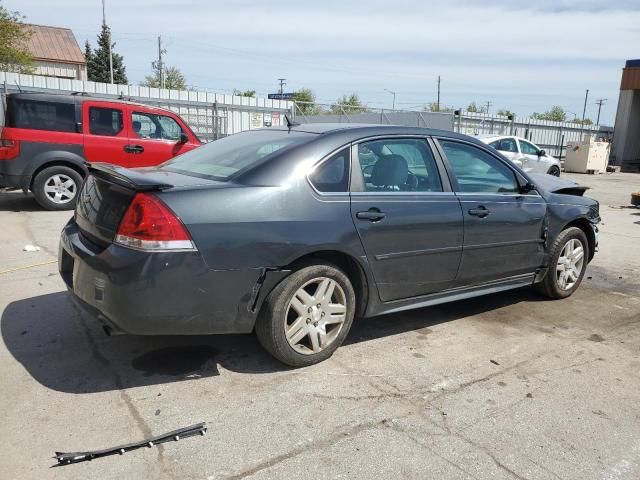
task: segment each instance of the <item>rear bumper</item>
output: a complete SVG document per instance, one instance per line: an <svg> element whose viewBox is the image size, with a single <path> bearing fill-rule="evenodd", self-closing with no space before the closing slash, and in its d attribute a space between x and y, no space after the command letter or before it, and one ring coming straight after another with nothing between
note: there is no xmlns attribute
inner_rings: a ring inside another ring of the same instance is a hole
<svg viewBox="0 0 640 480"><path fill-rule="evenodd" d="M198 252L146 253L115 245L102 249L91 243L80 234L77 224L72 219L62 231L59 249L59 271L76 303L91 315L97 318L114 333L127 333L141 335L176 335L234 333L247 333L252 332L260 301L264 296L263 288L268 287L263 269L214 271L208 268Z"/></svg>

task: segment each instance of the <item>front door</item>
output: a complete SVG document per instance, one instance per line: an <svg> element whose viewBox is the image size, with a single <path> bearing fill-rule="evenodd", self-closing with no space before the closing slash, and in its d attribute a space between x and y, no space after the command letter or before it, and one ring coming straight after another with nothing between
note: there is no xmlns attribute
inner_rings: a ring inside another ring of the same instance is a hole
<svg viewBox="0 0 640 480"><path fill-rule="evenodd" d="M460 201L464 218L464 240L462 260L456 285L466 286L532 273L542 265L544 252L544 223L546 212L546 202L535 192L521 195L519 183L513 170L499 158L476 146L464 142L451 140L439 140L440 144L455 178L455 189Z"/></svg>
<svg viewBox="0 0 640 480"><path fill-rule="evenodd" d="M133 166L137 167L156 166L195 147L189 141L183 142L183 132L185 135L184 140L189 138L176 119L168 115L146 110L141 108L132 107L131 114L131 129L129 133L129 148L135 153L132 157Z"/></svg>
<svg viewBox="0 0 640 480"><path fill-rule="evenodd" d="M106 162L126 167L130 166L128 162L130 157L126 150L128 142L128 120L126 114L126 104L114 102L100 102L84 101L82 107L82 117L84 140L84 155L87 161L94 162Z"/></svg>
<svg viewBox="0 0 640 480"><path fill-rule="evenodd" d="M390 137L360 143L354 147L351 204L352 218L363 245L376 282L381 300L388 301L428 294L449 288L455 280L460 262L463 236L462 215L459 202L451 189L443 169L437 163L426 138L410 138Z"/></svg>
<svg viewBox="0 0 640 480"><path fill-rule="evenodd" d="M519 144L523 159L523 163L525 166L525 171L530 172L542 173L546 173L546 165L541 160L541 155L539 155L540 151L537 147L530 143L519 138Z"/></svg>

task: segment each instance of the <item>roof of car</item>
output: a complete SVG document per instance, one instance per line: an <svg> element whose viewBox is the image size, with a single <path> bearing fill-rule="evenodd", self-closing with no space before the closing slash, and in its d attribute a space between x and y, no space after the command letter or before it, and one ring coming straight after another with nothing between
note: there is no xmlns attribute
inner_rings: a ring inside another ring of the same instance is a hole
<svg viewBox="0 0 640 480"><path fill-rule="evenodd" d="M446 136L452 138L463 138L468 139L468 136L450 131L428 128L397 125L375 124L345 123L309 123L292 126L291 130L295 131L319 134L353 134L354 137L362 137L393 134L440 136ZM277 130L288 130L287 126L279 126ZM269 129L273 130L273 127Z"/></svg>
<svg viewBox="0 0 640 480"><path fill-rule="evenodd" d="M75 103L77 99L94 101L98 101L114 103L120 103L132 105L136 105L153 108L160 108L166 110L166 108L158 107L150 105L124 98L113 98L94 96L81 92L74 92L69 94L61 93L22 92L18 93L11 93L10 96L20 99L29 99L39 101L54 101L62 103Z"/></svg>

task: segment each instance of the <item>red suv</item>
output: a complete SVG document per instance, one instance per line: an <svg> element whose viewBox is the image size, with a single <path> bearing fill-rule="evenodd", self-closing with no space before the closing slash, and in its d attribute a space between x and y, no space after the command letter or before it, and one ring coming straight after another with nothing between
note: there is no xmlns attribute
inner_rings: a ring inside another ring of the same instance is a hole
<svg viewBox="0 0 640 480"><path fill-rule="evenodd" d="M157 165L171 158L201 145L200 140L179 116L169 110L126 101L93 98L85 95L64 95L29 93L18 93L6 95L5 125L0 132L0 187L20 188L26 191L31 190L40 205L51 210L73 209L86 169L85 162L106 162L130 168Z"/></svg>

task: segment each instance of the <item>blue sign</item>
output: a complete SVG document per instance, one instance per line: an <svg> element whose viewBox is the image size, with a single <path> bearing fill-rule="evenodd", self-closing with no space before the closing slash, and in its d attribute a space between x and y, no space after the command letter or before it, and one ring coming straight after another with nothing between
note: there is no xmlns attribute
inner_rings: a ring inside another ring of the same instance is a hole
<svg viewBox="0 0 640 480"><path fill-rule="evenodd" d="M289 93L276 93L268 94L268 99L275 100L292 100L295 94L292 92Z"/></svg>

